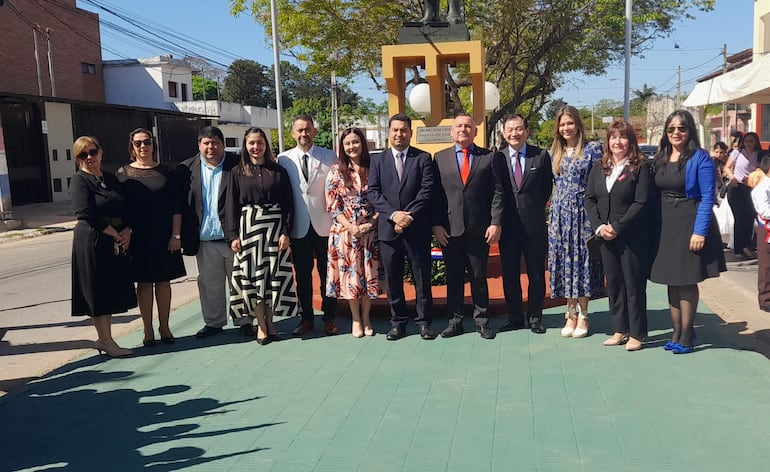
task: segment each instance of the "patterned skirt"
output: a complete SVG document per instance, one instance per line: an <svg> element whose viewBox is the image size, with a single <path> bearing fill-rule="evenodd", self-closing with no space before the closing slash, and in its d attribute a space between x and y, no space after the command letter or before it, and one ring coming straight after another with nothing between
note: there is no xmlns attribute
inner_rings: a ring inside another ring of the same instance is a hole
<svg viewBox="0 0 770 472"><path fill-rule="evenodd" d="M299 312L298 300L296 294L289 251L278 251L278 242L282 227L282 216L279 204L263 207L256 205L247 205L241 210L240 227L241 253L235 254L230 295L230 312L233 317L241 318L253 313L257 304L264 302L277 316L296 316Z"/></svg>

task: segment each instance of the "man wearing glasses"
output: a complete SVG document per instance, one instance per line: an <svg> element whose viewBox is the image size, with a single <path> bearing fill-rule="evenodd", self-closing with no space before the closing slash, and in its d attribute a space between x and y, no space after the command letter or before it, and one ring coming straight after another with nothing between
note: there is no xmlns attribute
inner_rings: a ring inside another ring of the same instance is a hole
<svg viewBox="0 0 770 472"><path fill-rule="evenodd" d="M236 155L225 152L224 137L220 129L211 125L200 130L198 137L199 154L182 162L177 168L179 180L185 184L187 207L185 219L197 223L186 232L187 224L183 229L182 245L186 255L195 255L199 273L197 279L204 325L196 334L196 338L203 339L220 332L227 323L228 303L234 254L225 240L223 228L226 187L230 171L238 165L239 160ZM246 337L255 337L255 332L249 318L232 319Z"/></svg>

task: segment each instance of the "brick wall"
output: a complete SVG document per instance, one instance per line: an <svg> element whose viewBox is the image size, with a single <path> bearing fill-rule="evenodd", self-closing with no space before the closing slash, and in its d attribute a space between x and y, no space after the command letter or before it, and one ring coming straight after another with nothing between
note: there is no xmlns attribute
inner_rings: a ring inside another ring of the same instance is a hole
<svg viewBox="0 0 770 472"><path fill-rule="evenodd" d="M40 29L37 34L37 43L43 96L52 96L45 28L50 30L56 96L76 100L104 102L104 88L98 15L75 7L76 0L48 0L39 2L24 0L6 0L4 5L0 7L0 56L0 92L38 95L38 77L35 60L33 33L33 25L39 25ZM82 72L82 63L92 64L96 67L93 75Z"/></svg>

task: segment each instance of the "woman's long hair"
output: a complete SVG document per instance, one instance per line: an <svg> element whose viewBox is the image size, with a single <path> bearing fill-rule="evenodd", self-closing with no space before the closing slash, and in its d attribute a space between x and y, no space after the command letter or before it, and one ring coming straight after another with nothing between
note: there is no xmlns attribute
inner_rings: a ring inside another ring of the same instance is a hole
<svg viewBox="0 0 770 472"><path fill-rule="evenodd" d="M759 137L757 133L753 132L747 132L740 138L738 147L739 151L743 151L745 148L745 142L747 137L752 137L755 143L755 147L754 152L760 152L762 151Z"/></svg>
<svg viewBox="0 0 770 472"><path fill-rule="evenodd" d="M275 163L276 161L275 157L272 152L269 141L265 132L261 128L255 127L250 127L245 131L242 142L240 160L238 166L238 170L241 175L251 176L253 175L252 168L254 167L247 149L247 139L250 134L258 134L264 139L266 147L264 154L265 162Z"/></svg>
<svg viewBox="0 0 770 472"><path fill-rule="evenodd" d="M585 129L579 112L575 107L567 105L561 108L558 112L555 118L554 131L554 140L551 148L551 152L553 173L556 175L560 175L562 161L565 154L567 145L566 140L559 134L559 124L562 117L566 115L573 119L576 128L577 138L577 143L575 149L575 158L579 159L583 157L583 149L585 142Z"/></svg>
<svg viewBox="0 0 770 472"><path fill-rule="evenodd" d="M353 187L353 182L351 174L353 173L352 163L350 158L344 150L343 140L351 134L355 134L361 140L361 154L358 174L362 184L362 188L366 186L368 179L368 170L370 166L370 156L367 143L366 138L362 130L356 127L350 127L343 130L340 135L338 150L339 164L340 172L344 180L345 187L349 189Z"/></svg>
<svg viewBox="0 0 770 472"><path fill-rule="evenodd" d="M134 135L143 133L148 135L152 141L153 151L152 155L154 161L158 162L157 147L155 138L152 133L148 130L143 128L138 128L130 132L128 145L129 155L131 161L136 161L137 157L136 150L133 145Z"/></svg>
<svg viewBox="0 0 770 472"><path fill-rule="evenodd" d="M659 168L667 163L673 151L673 146L670 141L668 135L668 129L673 118L679 118L683 125L688 128L688 133L687 140L679 160L679 168L683 169L688 159L694 155L697 150L701 148L694 119L692 115L686 110L675 110L666 118L663 132L658 151L654 159L655 168Z"/></svg>
<svg viewBox="0 0 770 472"><path fill-rule="evenodd" d="M608 127L606 137L605 147L603 156L601 160L601 164L604 175L610 175L613 166L612 157L612 153L610 145L610 137L617 135L628 139L629 143L629 148L625 157L628 157L628 165L632 173L636 171L646 157L644 156L639 148L635 131L630 123L623 121L615 121Z"/></svg>

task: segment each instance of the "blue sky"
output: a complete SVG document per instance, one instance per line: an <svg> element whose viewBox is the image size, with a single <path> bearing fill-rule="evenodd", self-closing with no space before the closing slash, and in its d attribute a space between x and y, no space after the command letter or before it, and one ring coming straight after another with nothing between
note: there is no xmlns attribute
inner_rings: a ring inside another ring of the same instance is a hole
<svg viewBox="0 0 770 472"><path fill-rule="evenodd" d="M686 94L693 88L696 78L722 67L722 44L727 44L728 55L752 47L752 28L753 0L719 0L714 11L707 13L695 12L697 19L679 24L670 38L657 40L643 58L632 58L631 89L640 89L645 83L661 94L675 94L677 80L677 66L681 66L681 91ZM130 9L141 17L150 19L174 31L198 39L223 51L222 62L228 63L235 57L251 59L266 65L271 64L273 59L270 38L266 37L261 27L247 15L236 18L230 15L228 0L209 0L193 2L186 0L130 0ZM581 107L586 107L602 99L623 100L624 64L610 66L605 77L568 76L563 87L554 94L554 98L560 97L569 103ZM168 52L147 45L133 44L102 25L103 59L146 57ZM360 79L351 84L353 89L363 96L371 98L378 102L385 101L385 94L377 91L369 79ZM122 21L95 7L86 0L77 0L78 7L99 13L101 18L120 25ZM115 0L96 0L105 5L126 9L128 4Z"/></svg>

